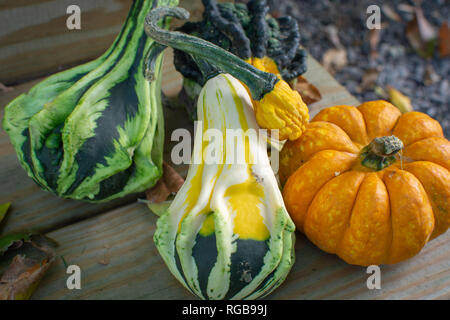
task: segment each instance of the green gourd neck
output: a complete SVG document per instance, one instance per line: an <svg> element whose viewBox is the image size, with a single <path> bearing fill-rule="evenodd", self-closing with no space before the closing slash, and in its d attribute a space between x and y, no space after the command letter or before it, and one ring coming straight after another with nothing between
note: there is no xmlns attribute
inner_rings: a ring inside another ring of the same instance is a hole
<svg viewBox="0 0 450 320"><path fill-rule="evenodd" d="M392 164L396 161L396 154L403 149L403 143L397 136L391 135L393 136L386 136L374 138L370 143L361 150L360 156L361 164L366 167L376 171L382 170L386 168Z"/></svg>

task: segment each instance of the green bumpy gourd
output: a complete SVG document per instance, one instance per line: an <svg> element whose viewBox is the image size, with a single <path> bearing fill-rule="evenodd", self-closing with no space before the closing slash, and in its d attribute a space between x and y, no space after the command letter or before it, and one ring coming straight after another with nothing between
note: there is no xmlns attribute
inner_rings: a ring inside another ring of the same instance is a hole
<svg viewBox="0 0 450 320"><path fill-rule="evenodd" d="M30 177L42 188L62 197L97 202L110 200L130 193L142 191L154 185L162 174L162 154L164 131L160 92L162 56L154 62L154 79L150 82L144 77L146 56L158 49L153 40L148 38L144 32L145 15L156 6L175 6L178 0L135 0L122 29L112 46L100 57L93 61L53 75L36 85L27 93L20 95L6 106L2 126L8 134L20 161ZM167 19L161 27L168 28Z"/></svg>

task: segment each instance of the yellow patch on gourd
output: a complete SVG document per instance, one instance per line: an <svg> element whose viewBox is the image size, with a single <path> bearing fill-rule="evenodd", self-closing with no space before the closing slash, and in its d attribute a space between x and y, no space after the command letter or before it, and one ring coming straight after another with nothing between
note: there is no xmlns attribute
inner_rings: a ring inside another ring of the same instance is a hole
<svg viewBox="0 0 450 320"><path fill-rule="evenodd" d="M208 236L215 232L215 228L213 212L210 212L207 216L203 223L201 228L199 232L200 235L204 236Z"/></svg>
<svg viewBox="0 0 450 320"><path fill-rule="evenodd" d="M234 221L234 233L238 235L240 239L265 240L269 238L270 234L268 229L264 223L261 213L261 209L263 206L264 191L262 186L256 182L254 178L252 177L243 183L234 185L228 188L225 195L231 208L236 214Z"/></svg>

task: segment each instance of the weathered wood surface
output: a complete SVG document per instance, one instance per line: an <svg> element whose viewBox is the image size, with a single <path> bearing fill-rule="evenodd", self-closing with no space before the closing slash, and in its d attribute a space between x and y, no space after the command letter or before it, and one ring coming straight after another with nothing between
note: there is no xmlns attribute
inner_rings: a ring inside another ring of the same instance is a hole
<svg viewBox="0 0 450 320"><path fill-rule="evenodd" d="M53 72L59 67L65 68L99 56L112 42L120 29L133 0L99 0L95 1L81 0L75 2L70 0L45 1L37 0L30 1L2 0L0 8L0 82L8 84ZM66 12L68 5L77 4L81 10L81 30L68 30L66 21L69 16Z"/></svg>
<svg viewBox="0 0 450 320"><path fill-rule="evenodd" d="M75 264L81 267L81 290L68 290L66 286L67 275L61 258L58 258L34 294L33 299L193 299L192 295L171 275L158 253L152 239L155 229L156 216L149 211L144 204L136 203L60 229L47 234L59 242L58 254L69 264ZM450 299L450 232L429 243L419 255L408 261L392 266L381 266L381 290L368 290L366 284L367 276L365 268L349 265L333 255L327 254L317 248L302 235L297 233L296 250L296 262L286 280L268 299Z"/></svg>
<svg viewBox="0 0 450 320"><path fill-rule="evenodd" d="M101 55L113 41L121 27L133 0L23 0L0 0L0 82L6 84L12 84L28 79L38 77L88 61ZM66 13L68 6L77 4L81 11L81 30L68 30L66 22L70 15ZM204 10L200 0L179 0L180 5L191 12L192 20L198 19ZM174 27L180 24L182 22L175 22Z"/></svg>
<svg viewBox="0 0 450 320"><path fill-rule="evenodd" d="M192 295L177 282L165 266L156 249L152 239L155 229L156 216L151 213L144 204L136 203L137 194L111 203L95 205L69 200L63 200L40 190L26 175L20 166L6 135L2 129L0 136L0 203L11 200L13 204L2 233L23 229L50 231L48 235L59 242L58 254L69 264L78 264L82 271L82 290L68 290L66 286L67 276L62 258L58 258L34 294L34 299L193 299ZM366 284L367 276L365 268L348 265L335 256L324 253L311 244L303 235L297 234L296 252L297 260L285 283L268 298L273 299L414 299L425 298L450 299L450 233L431 241L417 257L393 266L382 266L382 290L368 290ZM314 60L310 58L306 78L322 92L323 99L310 107L312 117L323 107L340 104L357 105L358 101L340 85ZM174 128L192 126L182 110L166 110L166 142L165 157L169 160L171 147L170 134ZM181 78L174 70L171 62L171 53L167 53L164 67L163 91L170 96L177 93L181 86ZM2 107L14 97L27 90L38 81L20 84L11 91L0 94L0 103ZM177 167L180 172L185 173L187 167Z"/></svg>

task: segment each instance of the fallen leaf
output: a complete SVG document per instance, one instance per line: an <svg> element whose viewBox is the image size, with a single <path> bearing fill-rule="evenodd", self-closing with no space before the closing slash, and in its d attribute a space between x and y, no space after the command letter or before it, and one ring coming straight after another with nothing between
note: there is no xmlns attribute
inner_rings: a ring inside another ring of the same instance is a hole
<svg viewBox="0 0 450 320"><path fill-rule="evenodd" d="M424 84L428 86L440 81L441 78L440 77L436 72L433 67L431 63L428 63L425 70L424 79Z"/></svg>
<svg viewBox="0 0 450 320"><path fill-rule="evenodd" d="M304 77L300 76L298 76L294 84L293 85L293 89L297 90L301 96L303 101L308 105L316 102L321 100L322 97L317 87L307 81Z"/></svg>
<svg viewBox="0 0 450 320"><path fill-rule="evenodd" d="M324 54L322 59L322 63L325 69L332 74L333 74L345 67L348 63L347 58L347 54L345 49L341 48L336 49L332 48L333 49L328 49Z"/></svg>
<svg viewBox="0 0 450 320"><path fill-rule="evenodd" d="M184 182L184 180L178 172L173 168L165 162L163 162L163 179L170 192L174 192L175 193L179 191Z"/></svg>
<svg viewBox="0 0 450 320"><path fill-rule="evenodd" d="M165 162L163 164L163 175L161 179L160 179L155 186L145 192L146 193L146 197L149 203L159 203L165 201L171 194L179 191L185 180L178 174L178 172Z"/></svg>
<svg viewBox="0 0 450 320"><path fill-rule="evenodd" d="M392 87L388 86L388 91L389 99L393 105L397 107L402 113L413 111L413 107L411 103L411 99L396 89Z"/></svg>
<svg viewBox="0 0 450 320"><path fill-rule="evenodd" d="M425 17L423 11L420 7L416 6L415 9L416 18L418 27L420 34L421 37L423 41L430 41L436 39L437 33L435 27L431 25Z"/></svg>
<svg viewBox="0 0 450 320"><path fill-rule="evenodd" d="M402 11L407 13L414 14L415 8L414 6L406 4L399 4L397 8L398 8L398 10Z"/></svg>
<svg viewBox="0 0 450 320"><path fill-rule="evenodd" d="M441 57L446 57L450 56L450 29L448 25L444 22L441 27L439 31L439 52Z"/></svg>
<svg viewBox="0 0 450 320"><path fill-rule="evenodd" d="M434 53L435 48L437 39L437 33L435 29L426 19L421 8L416 6L414 10L415 15L413 19L407 24L406 29L406 37L414 50L421 56L425 58L430 58Z"/></svg>
<svg viewBox="0 0 450 320"><path fill-rule="evenodd" d="M369 34L370 54L370 59L374 59L378 56L378 52L377 49L380 38L380 29L371 29L369 30Z"/></svg>
<svg viewBox="0 0 450 320"><path fill-rule="evenodd" d="M400 15L390 6L386 4L383 4L382 6L382 10L385 15L390 19L397 22L402 22L402 19Z"/></svg>
<svg viewBox="0 0 450 320"><path fill-rule="evenodd" d="M376 82L378 78L380 71L378 68L368 68L363 75L361 83L358 88L358 92L362 92L366 90L371 90L375 88Z"/></svg>
<svg viewBox="0 0 450 320"><path fill-rule="evenodd" d="M44 236L32 236L29 240L25 241L21 247L17 249L11 249L5 254L11 257L11 261L1 276L0 281L0 300L22 300L29 299L32 294L37 287L40 281L52 263L55 259L55 242Z"/></svg>
<svg viewBox="0 0 450 320"><path fill-rule="evenodd" d="M0 204L0 223L3 220L6 215L7 212L11 204L9 201L8 203Z"/></svg>
<svg viewBox="0 0 450 320"><path fill-rule="evenodd" d="M343 48L338 35L338 30L336 26L332 24L325 26L325 32L327 35L329 39L336 48Z"/></svg>
<svg viewBox="0 0 450 320"><path fill-rule="evenodd" d="M146 190L145 194L147 199L150 203L157 203L165 201L169 196L171 193L167 187L163 179L159 179L155 186L150 189Z"/></svg>

